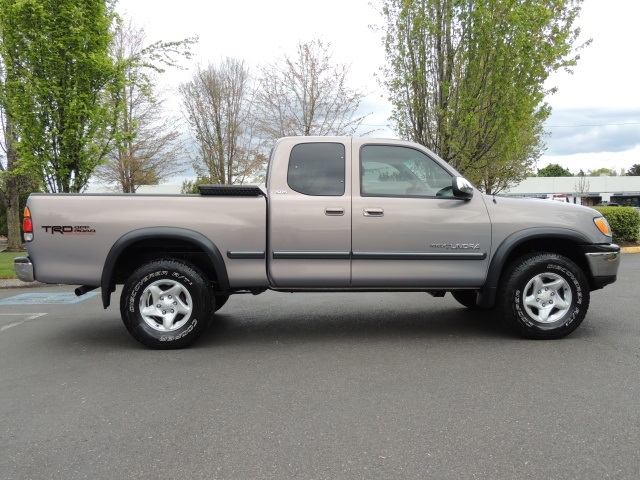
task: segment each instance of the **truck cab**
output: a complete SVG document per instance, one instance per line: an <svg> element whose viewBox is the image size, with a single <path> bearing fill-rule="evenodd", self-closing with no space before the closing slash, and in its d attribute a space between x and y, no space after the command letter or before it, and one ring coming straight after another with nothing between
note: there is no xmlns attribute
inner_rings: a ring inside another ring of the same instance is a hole
<svg viewBox="0 0 640 480"><path fill-rule="evenodd" d="M274 150L269 168L267 189L269 196L269 279L272 286L279 289L339 288L358 289L385 288L423 289L433 287L454 289L482 286L487 273L491 246L491 225L483 195L473 195L469 186L467 192L453 191L453 182L458 174L444 162L421 148L400 141L322 137L304 140L289 138L280 140Z"/></svg>

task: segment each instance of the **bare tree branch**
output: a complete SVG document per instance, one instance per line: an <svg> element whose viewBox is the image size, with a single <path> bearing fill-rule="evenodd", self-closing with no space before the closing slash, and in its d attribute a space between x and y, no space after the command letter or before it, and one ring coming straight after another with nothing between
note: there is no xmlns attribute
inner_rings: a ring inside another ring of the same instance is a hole
<svg viewBox="0 0 640 480"><path fill-rule="evenodd" d="M271 140L285 136L308 135L352 135L362 123L366 116L354 116L365 95L363 91L350 89L347 82L350 66L343 64L336 65L332 61L329 45L319 40L313 40L307 43L299 42L295 57L284 56L284 58L262 68L257 92L255 97L257 129L263 138Z"/></svg>
<svg viewBox="0 0 640 480"><path fill-rule="evenodd" d="M123 73L124 82L112 91L111 98L111 105L114 121L114 145L105 162L96 169L95 176L102 184L113 186L123 193L135 193L140 185L153 185L184 171L184 162L181 158L184 154L184 143L181 139L176 120L165 117L163 107L164 101L155 88L155 73L163 70L155 63L160 62L169 65L175 65L172 54L186 55L184 49L188 52L188 41L166 43L158 42L150 46L145 46L145 30L130 23L119 24L114 36L112 47L112 54ZM166 47L171 51L163 51Z"/></svg>
<svg viewBox="0 0 640 480"><path fill-rule="evenodd" d="M266 158L259 153L259 146L253 135L253 118L251 110L250 73L243 61L227 57L218 65L210 64L205 68L199 67L190 82L181 85L180 90L185 117L190 126L198 148L197 156L193 160L193 166L202 182L218 184L230 184L243 183L248 176L263 168Z"/></svg>

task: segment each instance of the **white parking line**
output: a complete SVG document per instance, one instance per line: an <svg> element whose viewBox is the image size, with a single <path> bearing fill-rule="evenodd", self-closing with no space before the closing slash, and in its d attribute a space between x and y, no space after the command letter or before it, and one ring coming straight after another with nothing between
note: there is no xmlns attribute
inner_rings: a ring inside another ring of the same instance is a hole
<svg viewBox="0 0 640 480"><path fill-rule="evenodd" d="M32 320L39 318L47 314L48 313L14 313L10 314L0 314L0 316L23 316L27 315L28 317L20 321L7 325L0 327L0 332L4 331L15 326L17 326L26 322Z"/></svg>

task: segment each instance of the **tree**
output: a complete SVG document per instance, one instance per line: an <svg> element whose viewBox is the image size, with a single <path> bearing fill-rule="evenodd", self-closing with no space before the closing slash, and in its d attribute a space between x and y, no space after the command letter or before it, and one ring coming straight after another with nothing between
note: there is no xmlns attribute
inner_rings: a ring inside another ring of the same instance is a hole
<svg viewBox="0 0 640 480"><path fill-rule="evenodd" d="M573 175L569 170L557 164L550 164L545 167L538 170L537 177L572 177Z"/></svg>
<svg viewBox="0 0 640 480"><path fill-rule="evenodd" d="M6 67L4 106L15 132L16 146L23 168L41 172L45 188L51 192L79 192L85 187L90 175L106 154L108 143L95 140L108 131L108 118L104 98L104 89L115 77L114 65L109 56L111 14L111 3L106 0L59 0L55 2L44 0L0 0L0 30L2 37L1 53Z"/></svg>
<svg viewBox="0 0 640 480"><path fill-rule="evenodd" d="M259 154L254 140L252 120L250 109L250 73L243 61L227 57L218 65L210 64L205 68L198 67L191 81L180 86L184 114L196 140L198 152L193 162L194 169L202 182L218 184L231 184L242 183L253 173L264 166L265 157Z"/></svg>
<svg viewBox="0 0 640 480"><path fill-rule="evenodd" d="M20 212L20 183L18 173L18 159L14 139L12 123L6 115L2 106L2 98L0 93L0 140L5 140L0 142L0 169L0 202L6 210L7 233L8 243L7 247L9 251L16 251L20 250L21 243ZM0 91L1 93L3 85L2 78L2 71L0 67Z"/></svg>
<svg viewBox="0 0 640 480"><path fill-rule="evenodd" d="M257 127L263 138L271 141L284 136L311 135L353 135L366 116L355 116L365 95L363 91L350 89L347 82L349 71L349 65L333 63L329 45L317 39L306 43L298 43L295 57L286 56L279 60L262 68L258 87L255 98Z"/></svg>
<svg viewBox="0 0 640 480"><path fill-rule="evenodd" d="M616 176L618 175L616 171L617 170L606 168L607 167L603 167L595 170L589 170L588 173L589 176Z"/></svg>
<svg viewBox="0 0 640 480"><path fill-rule="evenodd" d="M135 193L140 185L156 184L165 179L182 172L182 143L176 120L165 116L163 112L163 100L156 97L155 75L165 72L161 66L176 66L174 57L190 57L190 45L197 40L191 38L178 42L158 42L146 46L144 29L135 27L131 22L125 24L118 20L111 50L114 61L121 74L121 82L112 86L109 104L113 121L113 146L107 157L107 161L97 168L96 177L105 184L118 186L123 193Z"/></svg>
<svg viewBox="0 0 640 480"><path fill-rule="evenodd" d="M544 101L546 93L544 83L550 73L560 68L568 68L577 62L578 56L571 56L579 30L573 26L582 0L412 0L379 0L386 24L383 28L387 65L382 69L384 86L394 107L392 120L399 135L416 141L434 150L488 193L495 193L526 176L544 149L542 124L551 111Z"/></svg>
<svg viewBox="0 0 640 480"><path fill-rule="evenodd" d="M628 171L627 170L626 176L640 176L640 164L635 164L633 165L632 165Z"/></svg>
<svg viewBox="0 0 640 480"><path fill-rule="evenodd" d="M574 191L581 199L581 203L584 203L583 198L588 195L590 188L590 182L586 178L584 174L582 175L578 175L578 179L574 186Z"/></svg>
<svg viewBox="0 0 640 480"><path fill-rule="evenodd" d="M4 211L0 217L6 225L6 233L8 238L7 251L22 251L21 224L21 212L26 202L26 198L29 192L38 190L38 181L32 173L21 168L20 160L16 148L16 133L11 119L4 108L5 94L5 70L2 56L0 56L0 206ZM0 47L4 44L0 43Z"/></svg>

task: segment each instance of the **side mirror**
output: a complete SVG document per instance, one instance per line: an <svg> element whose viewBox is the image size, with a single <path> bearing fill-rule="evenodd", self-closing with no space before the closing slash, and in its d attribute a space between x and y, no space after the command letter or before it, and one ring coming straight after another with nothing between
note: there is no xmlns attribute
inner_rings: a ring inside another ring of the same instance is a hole
<svg viewBox="0 0 640 480"><path fill-rule="evenodd" d="M452 188L453 196L457 198L464 199L471 199L473 196L473 187L470 182L466 179L462 177L453 177L452 182Z"/></svg>

